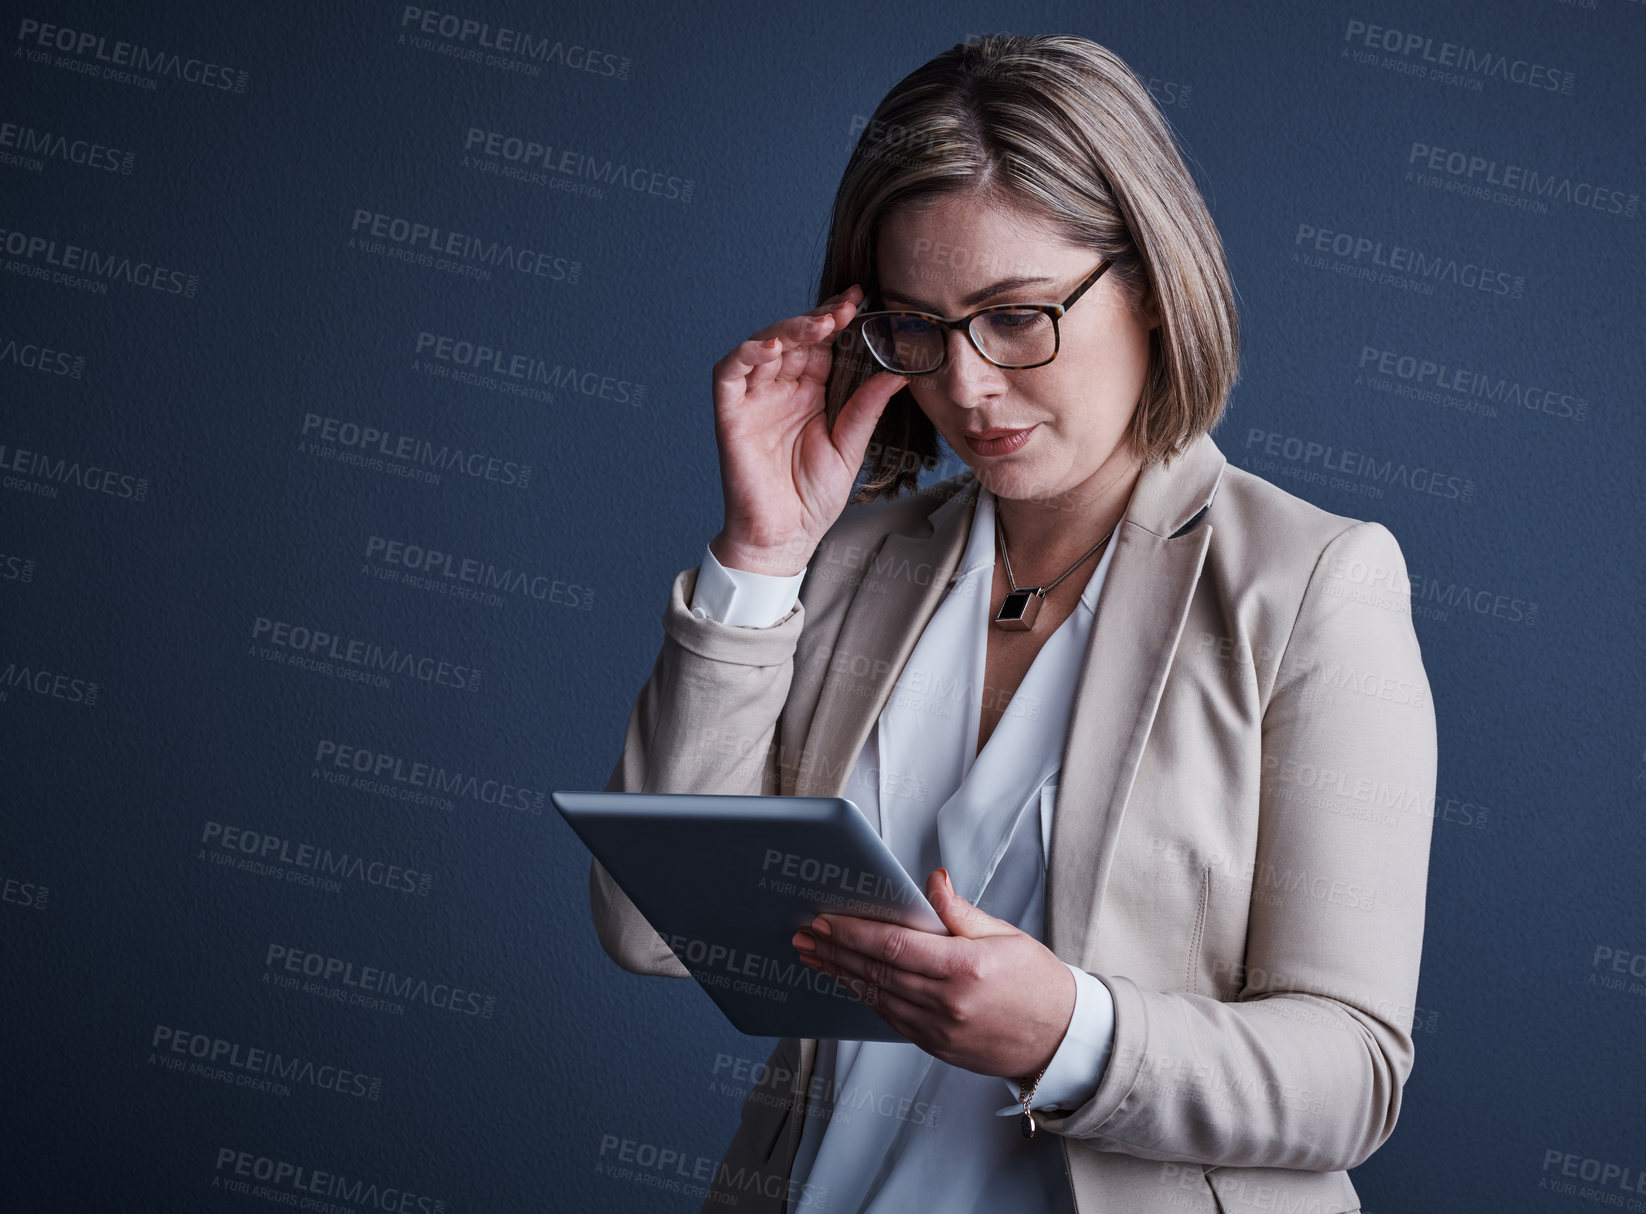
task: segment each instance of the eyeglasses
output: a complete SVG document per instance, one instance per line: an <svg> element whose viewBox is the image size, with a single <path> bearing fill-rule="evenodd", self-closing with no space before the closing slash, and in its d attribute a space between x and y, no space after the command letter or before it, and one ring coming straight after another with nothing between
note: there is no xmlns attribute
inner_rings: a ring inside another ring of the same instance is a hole
<svg viewBox="0 0 1646 1214"><path fill-rule="evenodd" d="M1050 363L1060 350L1059 320L1112 264L1106 258L1060 303L1015 303L991 305L959 318L946 318L918 311L878 310L861 313L854 318L871 353L886 370L905 375L926 375L941 369L947 361L947 330L962 329L981 358L1002 369L1025 369Z"/></svg>

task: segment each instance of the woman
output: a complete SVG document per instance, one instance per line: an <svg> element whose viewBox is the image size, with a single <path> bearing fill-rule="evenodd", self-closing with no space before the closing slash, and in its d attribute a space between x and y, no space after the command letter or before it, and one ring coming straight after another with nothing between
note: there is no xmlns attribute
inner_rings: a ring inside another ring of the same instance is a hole
<svg viewBox="0 0 1646 1214"><path fill-rule="evenodd" d="M861 995L905 1039L894 1043L783 1039L770 1058L779 1091L752 1091L704 1210L1355 1211L1360 1201L1346 1175L1392 1132L1409 1071L1436 762L1433 708L1409 612L1402 552L1385 527L1326 512L1228 464L1210 436L1237 373L1237 322L1221 243L1165 124L1141 84L1112 54L1086 39L997 35L955 47L908 76L883 100L848 165L836 201L817 308L763 328L714 367L726 525L672 588L662 652L636 704L610 789L851 796L926 890L948 937L830 913L795 935L796 955ZM632 972L686 976L685 968L596 861L590 896L603 947ZM941 436L967 469L918 491ZM849 509L848 496L871 450L869 477Z"/></svg>

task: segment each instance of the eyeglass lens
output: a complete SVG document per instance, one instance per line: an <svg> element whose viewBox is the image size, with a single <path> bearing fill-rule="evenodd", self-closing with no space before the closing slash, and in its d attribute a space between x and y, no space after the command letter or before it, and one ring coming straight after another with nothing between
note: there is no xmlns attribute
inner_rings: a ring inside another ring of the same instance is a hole
<svg viewBox="0 0 1646 1214"><path fill-rule="evenodd" d="M1056 350L1056 329L1052 317L1041 309L1010 308L982 313L971 321L971 334L985 357L999 364L1014 366L1042 363L1051 359ZM946 328L915 316L884 316L867 318L863 325L863 338L872 351L888 369L904 374L923 374L935 369L943 362L947 333Z"/></svg>

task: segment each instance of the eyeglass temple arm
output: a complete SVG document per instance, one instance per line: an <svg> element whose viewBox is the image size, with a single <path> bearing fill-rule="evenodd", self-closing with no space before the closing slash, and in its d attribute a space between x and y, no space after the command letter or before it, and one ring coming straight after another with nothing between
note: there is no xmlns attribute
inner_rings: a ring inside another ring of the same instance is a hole
<svg viewBox="0 0 1646 1214"><path fill-rule="evenodd" d="M1106 257L1094 270L1074 291L1061 305L1061 310L1066 313L1101 276L1113 263Z"/></svg>

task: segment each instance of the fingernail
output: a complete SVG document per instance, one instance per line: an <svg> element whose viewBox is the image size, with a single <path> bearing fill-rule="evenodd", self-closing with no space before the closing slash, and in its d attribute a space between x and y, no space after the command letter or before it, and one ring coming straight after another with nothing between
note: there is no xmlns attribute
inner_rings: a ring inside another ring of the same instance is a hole
<svg viewBox="0 0 1646 1214"><path fill-rule="evenodd" d="M815 950L816 945L814 940L805 931L797 931L792 938L791 942L797 949L808 952Z"/></svg>
<svg viewBox="0 0 1646 1214"><path fill-rule="evenodd" d="M812 921L811 927L818 934L826 938L832 936L832 929L828 922L820 916Z"/></svg>

